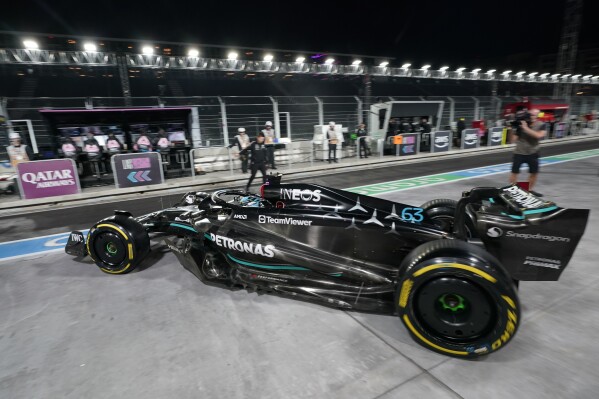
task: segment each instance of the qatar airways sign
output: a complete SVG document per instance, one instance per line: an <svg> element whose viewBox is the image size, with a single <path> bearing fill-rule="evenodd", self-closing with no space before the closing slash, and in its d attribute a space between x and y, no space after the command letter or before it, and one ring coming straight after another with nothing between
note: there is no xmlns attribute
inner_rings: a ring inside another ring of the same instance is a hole
<svg viewBox="0 0 599 399"><path fill-rule="evenodd" d="M80 193L80 186L76 166L72 159L58 159L56 160L49 160L25 162L17 164L17 171L18 181L21 197L25 199L41 198L55 196L74 194Z"/></svg>

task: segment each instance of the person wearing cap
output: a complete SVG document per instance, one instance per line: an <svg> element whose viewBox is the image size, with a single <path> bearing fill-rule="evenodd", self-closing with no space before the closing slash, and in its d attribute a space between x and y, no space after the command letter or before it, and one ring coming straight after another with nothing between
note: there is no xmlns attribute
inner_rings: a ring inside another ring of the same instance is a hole
<svg viewBox="0 0 599 399"><path fill-rule="evenodd" d="M10 162L13 167L16 167L17 163L32 161L34 156L33 152L29 146L25 144L23 144L19 133L13 132L9 134L9 140L10 144L7 148L7 152L9 156Z"/></svg>
<svg viewBox="0 0 599 399"><path fill-rule="evenodd" d="M337 163L338 161L336 155L337 145L339 141L337 134L335 130L335 122L329 122L329 128L326 134L326 138L328 141L328 161L329 163L333 162ZM333 156L331 159L331 153Z"/></svg>
<svg viewBox="0 0 599 399"><path fill-rule="evenodd" d="M265 124L265 128L261 131L264 134L266 147L269 153L270 163L272 169L278 169L275 167L274 146L274 141L276 137L272 122L268 120Z"/></svg>
<svg viewBox="0 0 599 399"><path fill-rule="evenodd" d="M248 192L258 170L262 172L263 185L266 181L266 172L269 162L269 152L266 147L265 142L265 137L264 133L260 132L256 135L256 140L250 143L247 147L240 151L240 155L249 155L251 159L250 164L251 175L250 176L246 188Z"/></svg>
<svg viewBox="0 0 599 399"><path fill-rule="evenodd" d="M238 135L235 136L233 142L227 148L231 148L237 145L239 152L240 162L241 160L242 173L247 173L248 169L248 157L247 153L242 154L241 152L250 145L250 141L245 128L238 128Z"/></svg>

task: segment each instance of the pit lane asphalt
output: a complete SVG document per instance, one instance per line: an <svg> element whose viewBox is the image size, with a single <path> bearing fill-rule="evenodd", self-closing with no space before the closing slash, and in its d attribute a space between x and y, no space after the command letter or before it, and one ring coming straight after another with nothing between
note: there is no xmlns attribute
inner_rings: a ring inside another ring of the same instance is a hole
<svg viewBox="0 0 599 399"><path fill-rule="evenodd" d="M109 202L104 199L99 204L32 212L0 217L0 242L26 238L88 228L100 219L111 215L115 209L129 210L134 216L145 214L174 204L181 198L181 194L173 194ZM434 161L425 161L407 164L379 167L366 172L364 170L330 173L309 178L282 178L286 182L307 182L339 188L345 188L423 176L457 170L488 166L511 162L512 152L484 153L457 158L445 159L441 158ZM582 142L568 142L558 146L545 147L541 149L541 157L599 148L599 140Z"/></svg>

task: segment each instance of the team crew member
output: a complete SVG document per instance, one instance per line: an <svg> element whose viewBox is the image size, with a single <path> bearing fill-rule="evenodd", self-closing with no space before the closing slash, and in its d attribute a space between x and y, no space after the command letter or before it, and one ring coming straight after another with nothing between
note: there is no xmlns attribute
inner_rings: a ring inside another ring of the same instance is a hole
<svg viewBox="0 0 599 399"><path fill-rule="evenodd" d="M168 134L164 129L160 128L158 133L158 137L156 139L154 143L154 147L160 152L162 149L162 151L169 150L169 148L171 144L168 138Z"/></svg>
<svg viewBox="0 0 599 399"><path fill-rule="evenodd" d="M356 135L358 139L359 150L359 154L360 158L368 158L368 154L370 153L370 150L368 146L367 139L368 133L366 129L365 124L361 123L356 131Z"/></svg>
<svg viewBox="0 0 599 399"><path fill-rule="evenodd" d="M102 148L98 141L95 138L94 132L92 130L88 130L86 134L87 139L83 143L83 147L84 151L88 156L88 158L99 158L102 154Z"/></svg>
<svg viewBox="0 0 599 399"><path fill-rule="evenodd" d="M338 163L336 156L337 145L339 140L337 134L335 130L335 122L329 122L329 128L326 133L326 138L328 141L328 161L329 163L333 162ZM331 154L334 156L331 158Z"/></svg>
<svg viewBox="0 0 599 399"><path fill-rule="evenodd" d="M152 151L152 144L150 139L145 130L142 130L134 145L134 150L138 152L147 152Z"/></svg>
<svg viewBox="0 0 599 399"><path fill-rule="evenodd" d="M257 134L256 141L251 142L246 148L240 151L240 155L250 155L251 158L250 165L251 174L246 187L246 191L248 191L258 170L262 172L263 185L266 181L266 172L269 162L269 152L265 144L265 138L264 133L261 132Z"/></svg>
<svg viewBox="0 0 599 399"><path fill-rule="evenodd" d="M512 172L510 176L510 183L516 183L520 168L522 164L527 164L529 168L529 191L533 194L539 197L543 195L532 190L536 183L539 170L539 140L545 136L544 123L538 120L539 109L532 109L530 113L531 124L530 127L526 121L521 121L520 130L520 134L512 134L511 141L516 143L516 145L513 157Z"/></svg>
<svg viewBox="0 0 599 399"><path fill-rule="evenodd" d="M30 147L22 143L19 133L14 132L9 134L9 140L10 144L7 148L7 152L12 166L15 167L18 163L32 161L34 156L33 152Z"/></svg>
<svg viewBox="0 0 599 399"><path fill-rule="evenodd" d="M116 136L114 131L110 131L108 134L108 138L106 141L106 148L109 154L112 155L120 153L123 149L123 145L120 141Z"/></svg>
<svg viewBox="0 0 599 399"><path fill-rule="evenodd" d="M238 131L239 134L235 136L233 142L227 148L231 148L237 145L240 152L240 158L242 170L243 173L247 173L248 169L248 154L241 154L241 151L248 147L250 144L249 136L246 133L245 128L239 128Z"/></svg>
<svg viewBox="0 0 599 399"><path fill-rule="evenodd" d="M272 169L278 169L275 167L274 146L274 142L276 135L271 121L267 121L265 125L265 129L262 130L263 135L264 133L266 147L269 153L270 161L269 160Z"/></svg>

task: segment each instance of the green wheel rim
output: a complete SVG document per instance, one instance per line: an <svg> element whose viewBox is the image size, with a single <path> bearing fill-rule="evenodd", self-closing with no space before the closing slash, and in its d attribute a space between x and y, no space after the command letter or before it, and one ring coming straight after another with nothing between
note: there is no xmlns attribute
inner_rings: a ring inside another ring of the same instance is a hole
<svg viewBox="0 0 599 399"><path fill-rule="evenodd" d="M441 305L444 310L448 310L452 312L457 312L461 310L466 310L466 302L464 298L460 295L453 293L448 293L450 294L445 294L438 298Z"/></svg>
<svg viewBox="0 0 599 399"><path fill-rule="evenodd" d="M118 251L118 249L114 242L108 242L105 247L107 253L111 255L115 255Z"/></svg>

